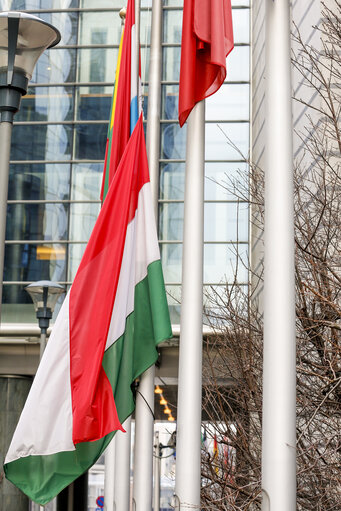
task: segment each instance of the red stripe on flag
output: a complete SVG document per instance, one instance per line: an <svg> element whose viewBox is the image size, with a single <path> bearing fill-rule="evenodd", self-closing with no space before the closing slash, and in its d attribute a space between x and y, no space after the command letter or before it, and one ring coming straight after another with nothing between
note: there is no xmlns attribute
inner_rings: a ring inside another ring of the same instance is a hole
<svg viewBox="0 0 341 511"><path fill-rule="evenodd" d="M69 310L70 318L70 352L71 386L73 418L73 444L98 439L113 431L121 428L110 383L102 367L102 363L120 272L127 228L128 224L134 217L137 206L139 193L143 185L149 181L149 175L142 120L141 116L129 141L106 197L82 259L71 289Z"/></svg>
<svg viewBox="0 0 341 511"><path fill-rule="evenodd" d="M231 0L184 0L180 74L179 95L179 124L183 125L195 104L216 92L225 80L226 74L226 56L234 47L232 21Z"/></svg>
<svg viewBox="0 0 341 511"><path fill-rule="evenodd" d="M123 38L120 68L114 116L114 123L112 131L112 143L109 158L109 187L113 178L130 136L130 105L131 99L130 95L131 87L131 33L132 27L135 22L134 1L128 1Z"/></svg>

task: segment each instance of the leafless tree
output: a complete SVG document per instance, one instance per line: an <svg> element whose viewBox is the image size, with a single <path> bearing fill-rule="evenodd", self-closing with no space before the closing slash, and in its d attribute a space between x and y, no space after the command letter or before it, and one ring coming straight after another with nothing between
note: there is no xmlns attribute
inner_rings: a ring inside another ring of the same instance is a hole
<svg viewBox="0 0 341 511"><path fill-rule="evenodd" d="M340 122L341 98L341 3L337 0L322 4L323 9L319 31L321 47L317 48L305 43L296 28L293 37L294 47L293 64L314 101L307 101L303 93L294 99L307 106L304 131L295 134L300 138L302 149L295 167L296 312L297 352L297 510L340 510L341 486L341 244L340 234L341 218L341 145ZM263 330L261 305L262 269L261 264L255 273L255 267L248 267L251 283L247 292L236 281L225 287L224 293L212 289L208 300L207 319L216 333L205 342L205 381L203 406L210 426L205 425L210 442L204 442L202 453L202 510L255 510L261 507L262 340ZM249 199L254 227L261 232L263 223L263 179L261 170L251 165L251 182L241 176L237 183L227 182L223 184L231 191L231 186L240 199ZM218 455L213 448L214 437L218 445Z"/></svg>

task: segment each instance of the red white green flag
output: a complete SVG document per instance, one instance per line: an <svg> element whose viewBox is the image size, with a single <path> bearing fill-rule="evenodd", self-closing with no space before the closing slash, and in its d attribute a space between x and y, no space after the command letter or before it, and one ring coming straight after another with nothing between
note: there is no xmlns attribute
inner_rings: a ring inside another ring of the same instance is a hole
<svg viewBox="0 0 341 511"><path fill-rule="evenodd" d="M123 155L92 233L72 286L61 308L5 460L5 476L33 500L43 505L95 463L110 441L114 433L135 408L131 386L132 382L157 360L157 343L172 336L163 278L152 203L142 118L140 117Z"/></svg>

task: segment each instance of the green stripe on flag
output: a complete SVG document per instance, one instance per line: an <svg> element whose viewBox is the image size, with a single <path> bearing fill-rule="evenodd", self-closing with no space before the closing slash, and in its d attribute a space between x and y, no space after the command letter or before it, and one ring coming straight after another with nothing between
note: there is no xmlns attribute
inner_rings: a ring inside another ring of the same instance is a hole
<svg viewBox="0 0 341 511"><path fill-rule="evenodd" d="M132 382L157 360L156 344L172 336L170 326L168 306L165 295L161 263L159 259L149 265L147 277L135 286L134 311L127 319L125 332L105 353L103 359L103 366L113 388L118 415L122 423L132 413L135 407L134 399L131 389ZM105 449L114 435L112 433L101 439L93 442L77 444L76 450L49 455L41 455L24 457L5 465L6 477L22 490L33 500L43 505L47 503L64 488L93 465Z"/></svg>

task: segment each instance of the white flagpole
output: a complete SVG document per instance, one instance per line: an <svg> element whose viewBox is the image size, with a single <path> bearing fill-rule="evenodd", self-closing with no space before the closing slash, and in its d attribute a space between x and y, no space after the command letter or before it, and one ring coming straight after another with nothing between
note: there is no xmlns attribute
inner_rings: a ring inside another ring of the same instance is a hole
<svg viewBox="0 0 341 511"><path fill-rule="evenodd" d="M105 511L114 511L114 487L115 465L115 454L116 434L107 447L105 451L105 461L104 484L104 501Z"/></svg>
<svg viewBox="0 0 341 511"><path fill-rule="evenodd" d="M113 511L130 511L130 465L131 443L131 417L128 417L124 423L123 426L126 432L124 433L117 431L115 441L115 459L114 482L114 506Z"/></svg>
<svg viewBox="0 0 341 511"><path fill-rule="evenodd" d="M290 0L267 0L266 5L266 144L265 207L264 340L263 384L262 486L263 497L261 510L292 511L296 510L296 367L294 237L293 192L292 104L290 45Z"/></svg>
<svg viewBox="0 0 341 511"><path fill-rule="evenodd" d="M175 490L178 510L200 510L201 459L201 407L202 385L202 333L203 299L203 236L204 214L204 160L205 138L205 101L200 101L193 109L188 119L187 132L184 219L183 258L182 267L182 289L178 389L177 431L176 482Z"/></svg>
<svg viewBox="0 0 341 511"><path fill-rule="evenodd" d="M155 366L153 365L146 371L142 375L139 386L137 390L135 417L135 440L134 463L133 505L133 511L150 511L152 507L153 459L153 440L154 418L153 414L154 410L154 382Z"/></svg>
<svg viewBox="0 0 341 511"><path fill-rule="evenodd" d="M135 444L134 477L133 499L136 511L150 511L152 507L153 463L154 403L154 383L155 367L153 366L142 375L136 398L135 427ZM158 195L159 173L159 140L161 97L161 61L162 57L161 42L162 12L162 5L161 0L153 0L150 57L149 87L147 131L147 153L155 215L156 220L158 216Z"/></svg>

